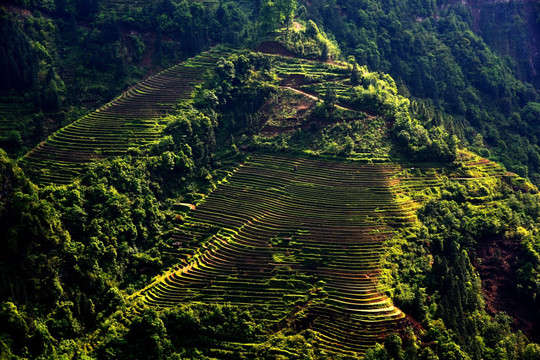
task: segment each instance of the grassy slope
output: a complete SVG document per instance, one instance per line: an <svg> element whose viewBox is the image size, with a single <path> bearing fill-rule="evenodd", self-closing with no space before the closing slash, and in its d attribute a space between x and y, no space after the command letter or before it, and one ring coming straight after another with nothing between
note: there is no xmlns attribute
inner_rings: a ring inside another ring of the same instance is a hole
<svg viewBox="0 0 540 360"><path fill-rule="evenodd" d="M175 106L180 100L189 98L195 84L201 81L205 72L213 66L219 57L219 53L211 51L169 68L131 88L112 102L58 131L25 156L21 162L24 169L36 183L43 185L54 183L59 184L69 183L80 174L85 164L95 160L126 153L129 148L141 146L154 142L160 137L161 131L167 123L167 115L175 112Z"/></svg>

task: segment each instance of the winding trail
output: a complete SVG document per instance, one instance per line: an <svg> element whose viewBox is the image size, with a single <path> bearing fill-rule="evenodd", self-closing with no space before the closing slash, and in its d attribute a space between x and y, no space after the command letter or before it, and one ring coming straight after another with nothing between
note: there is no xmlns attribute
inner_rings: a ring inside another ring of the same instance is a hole
<svg viewBox="0 0 540 360"><path fill-rule="evenodd" d="M323 102L325 101L316 96L303 91L289 86L281 86L282 89L287 89L294 92L305 96L316 101L320 101ZM376 116L363 110L355 109L354 108L341 105L337 104L334 104L335 107L339 109L349 111L364 112L367 116L368 119L372 119Z"/></svg>
<svg viewBox="0 0 540 360"><path fill-rule="evenodd" d="M319 101L324 102L324 100L323 100L318 97L298 89L288 86L282 86L281 88L290 90L296 93L301 94L307 97L316 101ZM334 104L335 107L339 109L350 111L357 111L357 110L337 104Z"/></svg>

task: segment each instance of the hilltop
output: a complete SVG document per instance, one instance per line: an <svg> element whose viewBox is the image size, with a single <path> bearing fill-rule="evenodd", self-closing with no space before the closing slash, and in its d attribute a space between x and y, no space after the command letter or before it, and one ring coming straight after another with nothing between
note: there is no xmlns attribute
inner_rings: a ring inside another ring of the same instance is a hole
<svg viewBox="0 0 540 360"><path fill-rule="evenodd" d="M8 326L0 332L0 355L7 358L156 359L310 358L421 359L534 359L540 356L539 336L540 211L535 160L537 95L522 67L507 62L471 30L467 7L453 2L423 4L336 1L323 8L320 2L205 2L80 1L74 7L36 3L13 4L3 16L6 31L19 39L6 47L19 50L29 72L19 74L20 88L9 89L9 97L26 112L58 113L81 102L64 98L80 78L63 70L82 43L50 39L42 44L37 37L56 33L50 26L72 26L87 43L95 40L116 55L134 56L131 46L120 50L127 38L144 42L129 81L120 75L113 91L83 111L73 110L77 119L46 137L41 133L38 144L17 161L0 151L0 231L5 251L0 256L0 319ZM122 61L87 72L89 88L75 94L92 94L103 79L90 80L92 75L115 76ZM527 158L518 162L514 147L526 144ZM13 133L4 139L20 151L21 140ZM97 59L92 57L76 71L88 71ZM56 99L54 111L39 104ZM476 53L458 45L473 42ZM179 52L155 53L178 46ZM465 63L472 59L479 73ZM72 47L65 54L59 44ZM13 117L3 119L12 127Z"/></svg>

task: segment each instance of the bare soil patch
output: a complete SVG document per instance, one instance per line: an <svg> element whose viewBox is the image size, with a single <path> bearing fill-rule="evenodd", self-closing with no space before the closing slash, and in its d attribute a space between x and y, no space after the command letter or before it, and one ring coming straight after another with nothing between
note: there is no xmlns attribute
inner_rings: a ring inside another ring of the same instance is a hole
<svg viewBox="0 0 540 360"><path fill-rule="evenodd" d="M308 98L298 94L287 92L283 92L275 98L269 99L266 104L262 107L261 111L263 122L259 125L263 128L262 133L269 135L274 135L280 133L291 131L302 126L308 113L316 104L316 100Z"/></svg>
<svg viewBox="0 0 540 360"><path fill-rule="evenodd" d="M291 74L281 81L281 85L284 86L301 86L306 85L310 82L306 80L306 76L302 74Z"/></svg>
<svg viewBox="0 0 540 360"><path fill-rule="evenodd" d="M521 330L530 338L535 341L540 340L540 325L535 320L535 314L537 311L531 303L518 294L515 283L515 279L517 267L516 260L519 253L520 244L519 241L506 239L485 239L478 242L476 255L477 261L472 261L479 272L482 283L482 290L486 304L486 310L492 315L497 313L503 311L514 318L513 327L517 330Z"/></svg>
<svg viewBox="0 0 540 360"><path fill-rule="evenodd" d="M260 43L255 50L263 53L270 54L279 55L289 57L294 57L294 54L285 48L281 43L273 41L266 41Z"/></svg>

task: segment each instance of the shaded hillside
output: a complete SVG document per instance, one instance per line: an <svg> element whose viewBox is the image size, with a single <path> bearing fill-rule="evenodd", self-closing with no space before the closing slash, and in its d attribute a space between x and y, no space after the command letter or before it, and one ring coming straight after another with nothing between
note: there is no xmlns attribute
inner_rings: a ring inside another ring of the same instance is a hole
<svg viewBox="0 0 540 360"><path fill-rule="evenodd" d="M53 132L70 123L110 101L141 79L208 49L217 43L239 43L248 21L246 15L233 4L222 6L206 6L200 2L158 4L158 2L133 2L133 8L122 2L81 1L72 2L54 1L11 1L1 5L0 15L2 19L1 38L10 38L14 41L1 41L0 50L4 71L0 93L0 145L13 157L21 156Z"/></svg>
<svg viewBox="0 0 540 360"><path fill-rule="evenodd" d="M522 80L532 83L537 88L539 87L540 65L539 53L540 49L540 24L538 20L540 9L536 1L495 2L477 0L468 2L473 20L473 30L480 35L489 46L503 55L509 55L515 62L519 76Z"/></svg>
<svg viewBox="0 0 540 360"><path fill-rule="evenodd" d="M305 11L300 14L305 20L312 19L325 31L333 34L345 54L354 56L360 64L366 64L370 70L378 70L389 74L395 79L401 93L419 99L419 116L426 122L441 125L475 150L486 156L502 162L509 170L533 178L537 182L540 156L536 122L525 120L523 109L526 105L538 101L537 88L523 81L533 79L519 74L524 71L523 60L531 57L523 54L525 42L535 37L530 35L529 27L537 27L536 22L527 24L513 17L519 28L512 28L512 24L493 19L489 20L490 26L499 28L485 36L503 33L515 37L514 43L518 52L514 61L510 61L488 45L489 41L474 33L473 17L470 6L456 1L429 2L403 1L378 2L370 1L337 0L330 3L317 0L304 3ZM514 6L510 4L494 4L493 6ZM427 111L421 110L424 105L432 109ZM513 11L519 13L519 2ZM537 67L534 63L526 68L533 69Z"/></svg>

